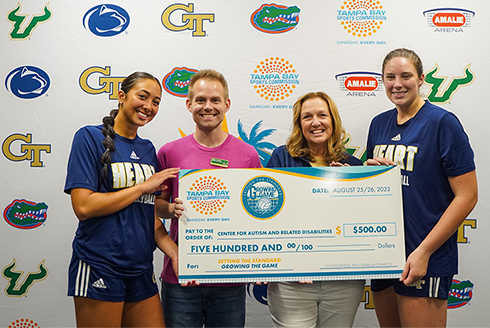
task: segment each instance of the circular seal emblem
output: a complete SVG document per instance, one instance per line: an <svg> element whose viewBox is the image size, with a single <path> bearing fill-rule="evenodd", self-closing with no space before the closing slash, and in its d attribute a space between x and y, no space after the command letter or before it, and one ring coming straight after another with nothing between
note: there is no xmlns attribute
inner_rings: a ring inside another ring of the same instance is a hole
<svg viewBox="0 0 490 328"><path fill-rule="evenodd" d="M241 202L243 207L248 214L256 219L265 220L270 219L277 215L282 210L284 203L284 191L281 185L273 178L266 176L258 176L248 181L243 188L241 194Z"/></svg>

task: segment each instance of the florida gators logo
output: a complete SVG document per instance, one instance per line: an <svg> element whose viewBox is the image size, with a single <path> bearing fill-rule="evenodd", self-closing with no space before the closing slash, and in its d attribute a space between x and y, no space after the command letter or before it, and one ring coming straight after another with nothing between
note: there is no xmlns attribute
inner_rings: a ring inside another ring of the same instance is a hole
<svg viewBox="0 0 490 328"><path fill-rule="evenodd" d="M458 308L463 306L469 303L472 298L472 293L474 284L468 280L464 281L460 281L453 278L448 300L448 304L447 306L449 309L454 308Z"/></svg>
<svg viewBox="0 0 490 328"><path fill-rule="evenodd" d="M21 297L27 294L30 287L37 281L41 281L45 279L48 275L48 271L44 264L44 260L39 263L38 270L35 272L29 272L21 283L19 280L24 273L23 271L16 271L15 269L17 265L16 261L14 258L13 261L2 270L2 276L9 281L8 285L5 289L6 295L10 297Z"/></svg>
<svg viewBox="0 0 490 328"><path fill-rule="evenodd" d="M50 20L52 16L52 12L49 8L47 3L43 8L43 13L39 15L34 15L24 28L22 32L21 30L24 22L25 22L28 15L24 14L25 15L20 14L21 9L21 5L19 2L18 5L7 14L7 20L13 24L12 28L9 34L11 40L24 40L30 37L39 24L44 23Z"/></svg>
<svg viewBox="0 0 490 328"><path fill-rule="evenodd" d="M19 200L15 200L5 208L3 214L4 218L8 224L16 228L23 229L32 229L40 226L46 221L47 217L47 212L48 206L44 203L36 203L31 201L23 200L25 199Z"/></svg>
<svg viewBox="0 0 490 328"><path fill-rule="evenodd" d="M298 25L300 9L296 6L287 7L282 5L272 4L263 4L260 8L253 12L251 16L251 24L258 30L265 33L284 33L294 29Z"/></svg>
<svg viewBox="0 0 490 328"><path fill-rule="evenodd" d="M164 77L162 81L162 84L165 90L172 95L179 97L187 97L188 93L188 88L190 81L191 77L199 71L191 68L183 67L176 67Z"/></svg>
<svg viewBox="0 0 490 328"><path fill-rule="evenodd" d="M101 37L109 37L117 35L125 31L129 25L130 21L129 14L122 8L118 6L109 4L101 4L103 5L98 5L89 9L83 18L83 25L85 29L89 29L94 34Z"/></svg>
<svg viewBox="0 0 490 328"><path fill-rule="evenodd" d="M6 89L11 92L16 96L23 99L31 99L39 97L45 93L50 88L50 79L46 72L37 67L31 66L21 66L11 71L6 77L5 84Z"/></svg>
<svg viewBox="0 0 490 328"><path fill-rule="evenodd" d="M455 78L452 79L449 85L445 90L441 90L441 85L449 78L445 77L441 77L435 76L439 70L439 66L436 64L434 68L428 72L425 76L425 83L430 85L431 90L427 98L430 102L435 103L441 103L443 104L449 102L453 96L459 88L470 84L474 81L475 77L471 71L469 64L464 70L464 76Z"/></svg>

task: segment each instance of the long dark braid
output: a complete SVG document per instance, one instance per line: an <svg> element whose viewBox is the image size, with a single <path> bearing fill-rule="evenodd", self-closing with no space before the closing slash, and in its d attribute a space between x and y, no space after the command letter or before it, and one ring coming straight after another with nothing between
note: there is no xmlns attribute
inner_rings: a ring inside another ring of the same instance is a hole
<svg viewBox="0 0 490 328"><path fill-rule="evenodd" d="M121 102L118 106L118 109L113 109L108 116L105 116L102 120L104 126L102 130L102 133L105 137L104 141L102 142L105 150L101 157L101 163L103 166L101 173L101 182L105 179L107 175L109 170L109 166L112 160L111 156L111 152L115 152L115 145L114 140L116 135L113 128L114 124L115 117L116 117L122 104ZM120 90L127 94L135 84L139 81L143 79L152 79L156 81L159 85L161 90L160 83L158 79L152 75L148 73L144 72L134 72L123 80L121 84Z"/></svg>

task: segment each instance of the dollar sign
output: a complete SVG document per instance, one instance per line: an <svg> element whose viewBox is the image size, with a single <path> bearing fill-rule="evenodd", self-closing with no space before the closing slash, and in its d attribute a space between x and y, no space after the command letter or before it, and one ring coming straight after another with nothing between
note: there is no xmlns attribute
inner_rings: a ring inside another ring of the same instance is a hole
<svg viewBox="0 0 490 328"><path fill-rule="evenodd" d="M337 233L336 231L337 235L338 235L342 234L341 233L340 225L339 227L338 225L336 229Z"/></svg>

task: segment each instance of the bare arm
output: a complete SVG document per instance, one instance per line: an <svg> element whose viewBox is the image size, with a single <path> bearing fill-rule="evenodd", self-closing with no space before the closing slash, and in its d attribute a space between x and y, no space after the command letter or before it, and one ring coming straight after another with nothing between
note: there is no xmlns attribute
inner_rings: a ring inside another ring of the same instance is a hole
<svg viewBox="0 0 490 328"><path fill-rule="evenodd" d="M400 280L407 286L425 276L430 256L456 231L476 205L478 198L478 192L476 174L475 170L462 175L448 178L452 190L455 196L454 198L441 217L438 222L422 242L409 256L406 263Z"/></svg>
<svg viewBox="0 0 490 328"><path fill-rule="evenodd" d="M164 219L179 218L181 217L184 210L183 203L179 198L176 198L173 203L170 203L170 192L163 192L158 196L156 197L155 204L157 216Z"/></svg>
<svg viewBox="0 0 490 328"><path fill-rule="evenodd" d="M155 216L155 242L158 248L170 258L172 262L172 267L177 277L178 275L178 247L171 238L168 234L166 228L157 216Z"/></svg>
<svg viewBox="0 0 490 328"><path fill-rule="evenodd" d="M154 174L142 184L137 185L114 192L105 193L97 192L88 189L80 188L71 189L71 200L74 211L79 220L83 221L95 217L108 215L116 212L126 207L135 201L139 197L144 194L151 194L157 191L165 190L166 186L162 186L163 181L169 178L175 177L180 169L172 168Z"/></svg>

